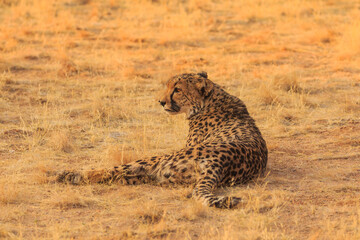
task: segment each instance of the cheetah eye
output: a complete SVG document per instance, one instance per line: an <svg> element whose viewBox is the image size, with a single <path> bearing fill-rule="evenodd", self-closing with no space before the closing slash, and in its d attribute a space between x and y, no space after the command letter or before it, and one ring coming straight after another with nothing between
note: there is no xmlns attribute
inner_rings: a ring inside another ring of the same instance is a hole
<svg viewBox="0 0 360 240"><path fill-rule="evenodd" d="M182 90L178 88L176 88L175 87L174 92L180 92Z"/></svg>

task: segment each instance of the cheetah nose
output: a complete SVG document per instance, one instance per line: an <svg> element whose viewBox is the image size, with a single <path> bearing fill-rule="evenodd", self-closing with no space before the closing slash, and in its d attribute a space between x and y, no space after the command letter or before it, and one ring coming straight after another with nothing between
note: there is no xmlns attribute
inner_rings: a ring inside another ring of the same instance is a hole
<svg viewBox="0 0 360 240"><path fill-rule="evenodd" d="M159 103L162 104L160 105L164 107L166 103L165 101L159 101Z"/></svg>

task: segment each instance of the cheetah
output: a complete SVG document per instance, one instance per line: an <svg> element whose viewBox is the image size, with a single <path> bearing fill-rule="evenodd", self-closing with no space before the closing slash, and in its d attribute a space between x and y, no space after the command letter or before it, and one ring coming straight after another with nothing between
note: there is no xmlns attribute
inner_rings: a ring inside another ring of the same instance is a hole
<svg viewBox="0 0 360 240"><path fill-rule="evenodd" d="M241 202L241 198L217 195L213 192L217 187L230 186L247 182L263 174L266 168L268 152L265 141L255 123L254 119L250 116L244 103L238 98L229 94L209 79L206 72L186 73L172 77L167 82L167 89L159 101L164 110L170 114L177 114L184 113L189 123L189 130L185 147L175 153L141 159L130 163L114 167L113 169L95 170L84 173L68 171L64 171L57 176L57 181L71 184L119 182L123 184L140 184L144 183L171 184L171 183L193 185L192 197L206 205L219 208L233 208Z"/></svg>

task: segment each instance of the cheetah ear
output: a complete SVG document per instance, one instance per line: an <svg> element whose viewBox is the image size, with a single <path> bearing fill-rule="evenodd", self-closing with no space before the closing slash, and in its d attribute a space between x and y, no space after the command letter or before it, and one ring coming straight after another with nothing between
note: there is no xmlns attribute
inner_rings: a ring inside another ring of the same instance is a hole
<svg viewBox="0 0 360 240"><path fill-rule="evenodd" d="M196 85L197 88L201 96L204 96L202 97L207 98L211 93L213 89L214 85L210 80L206 78L207 79L199 79L199 81Z"/></svg>
<svg viewBox="0 0 360 240"><path fill-rule="evenodd" d="M203 71L196 74L202 77L207 79L208 77L207 72Z"/></svg>

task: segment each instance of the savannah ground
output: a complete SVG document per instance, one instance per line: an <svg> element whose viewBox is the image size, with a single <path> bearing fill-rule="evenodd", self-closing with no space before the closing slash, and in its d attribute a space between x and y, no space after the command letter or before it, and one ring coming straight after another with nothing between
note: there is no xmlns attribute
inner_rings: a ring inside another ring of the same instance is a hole
<svg viewBox="0 0 360 240"><path fill-rule="evenodd" d="M202 0L174 1L100 1L0 0L0 238L21 239L256 239L360 239L360 5L358 1L302 1L298 0L288 1L206 1ZM230 93L243 99L268 143L269 159L267 176L249 184L218 190L226 194L243 197L244 203L235 210L226 210L204 207L186 196L191 192L191 187L178 186L168 187L145 185L138 186L102 185L70 186L48 182L46 172L67 169L86 169L108 167L146 156L170 152L183 147L188 125L182 116L168 116L156 101L157 93L164 88L164 82L175 73L207 71L210 79L221 85Z"/></svg>

